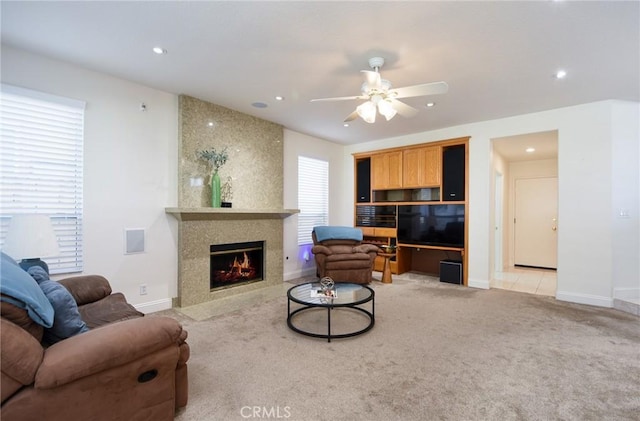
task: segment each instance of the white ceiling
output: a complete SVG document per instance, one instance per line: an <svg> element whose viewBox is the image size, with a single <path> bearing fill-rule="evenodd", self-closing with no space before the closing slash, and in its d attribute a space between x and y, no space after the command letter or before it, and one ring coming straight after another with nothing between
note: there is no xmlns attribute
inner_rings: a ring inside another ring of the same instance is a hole
<svg viewBox="0 0 640 421"><path fill-rule="evenodd" d="M492 139L493 150L504 158L507 162L552 159L557 159L558 153L558 131L551 131L518 135ZM527 148L533 148L533 151L527 152Z"/></svg>
<svg viewBox="0 0 640 421"><path fill-rule="evenodd" d="M1 1L1 43L72 63L176 94L186 94L281 124L296 131L345 144L362 142L607 99L640 101L640 2L574 1L486 2L310 2L164 1L160 2L60 1ZM363 78L359 70L368 69L368 58L381 55L387 61L381 72L396 87L444 80L450 85L448 94L405 100L421 111L410 120L399 116L388 122L381 118L371 125L359 119L344 128L342 121L360 102L309 103L312 98L358 95ZM553 74L562 67L569 73L565 80L556 80ZM151 50L156 45L168 50L166 55L154 55ZM250 105L255 102L265 102L269 107L260 109ZM435 100L437 106L426 110L424 103ZM286 97L284 101L275 101L276 94Z"/></svg>

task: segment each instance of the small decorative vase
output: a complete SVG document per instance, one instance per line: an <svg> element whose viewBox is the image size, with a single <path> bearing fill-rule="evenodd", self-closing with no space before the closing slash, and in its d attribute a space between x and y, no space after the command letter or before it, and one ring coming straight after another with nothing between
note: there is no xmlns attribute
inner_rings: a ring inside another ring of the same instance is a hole
<svg viewBox="0 0 640 421"><path fill-rule="evenodd" d="M211 181L211 193L212 207L217 208L221 208L221 182L220 177L217 171L212 174Z"/></svg>

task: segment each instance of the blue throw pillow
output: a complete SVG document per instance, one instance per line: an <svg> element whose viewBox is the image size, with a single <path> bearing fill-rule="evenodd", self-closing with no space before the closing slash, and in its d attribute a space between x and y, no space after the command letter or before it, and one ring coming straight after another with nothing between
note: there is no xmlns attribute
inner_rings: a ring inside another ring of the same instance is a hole
<svg viewBox="0 0 640 421"><path fill-rule="evenodd" d="M25 309L32 320L47 329L53 325L54 314L54 310L51 304L35 280L25 271L9 256L1 252L0 269L0 300L10 303L21 309Z"/></svg>
<svg viewBox="0 0 640 421"><path fill-rule="evenodd" d="M47 343L52 344L67 338L90 330L82 319L79 313L77 305L73 297L67 289L56 281L50 280L48 274L40 267L35 266L28 269L28 272L36 281L50 302L54 309L54 317L53 326L45 330L43 340Z"/></svg>
<svg viewBox="0 0 640 421"><path fill-rule="evenodd" d="M317 226L312 229L315 231L317 241L320 242L330 240L344 240L363 241L363 234L361 230L357 228L344 226Z"/></svg>

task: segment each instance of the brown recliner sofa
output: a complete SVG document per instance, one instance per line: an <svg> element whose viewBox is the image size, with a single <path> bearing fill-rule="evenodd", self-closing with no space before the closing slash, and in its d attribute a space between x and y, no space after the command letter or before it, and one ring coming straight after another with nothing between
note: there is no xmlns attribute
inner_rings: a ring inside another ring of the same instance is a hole
<svg viewBox="0 0 640 421"><path fill-rule="evenodd" d="M169 317L145 316L127 302L121 293L112 293L109 283L104 277L92 275L69 278L60 281L77 302L80 314L90 330L47 346L42 344L43 327L33 321L25 310L7 302L1 301L1 404L0 417L3 421L24 420L170 420L174 418L175 409L187 405L188 391L187 363L190 348L186 342L187 333L177 321Z"/></svg>
<svg viewBox="0 0 640 421"><path fill-rule="evenodd" d="M356 228L346 227L315 227L311 234L314 244L312 251L316 262L317 274L320 278L325 277L330 277L336 282L346 282L362 284L367 284L371 282L375 259L379 250L377 246L370 244L362 244L362 231Z"/></svg>

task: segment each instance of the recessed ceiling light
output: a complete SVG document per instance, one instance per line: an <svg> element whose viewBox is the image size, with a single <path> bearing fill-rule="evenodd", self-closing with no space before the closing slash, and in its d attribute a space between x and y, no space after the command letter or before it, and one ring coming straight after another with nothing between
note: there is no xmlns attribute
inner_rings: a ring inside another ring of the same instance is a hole
<svg viewBox="0 0 640 421"><path fill-rule="evenodd" d="M430 102L425 105L425 106L429 108L435 106L435 103L434 102Z"/></svg>
<svg viewBox="0 0 640 421"><path fill-rule="evenodd" d="M269 106L265 103L261 102L255 102L251 104L253 107L260 108L266 108Z"/></svg>
<svg viewBox="0 0 640 421"><path fill-rule="evenodd" d="M344 123L343 126L345 127L349 127L349 123Z"/></svg>
<svg viewBox="0 0 640 421"><path fill-rule="evenodd" d="M535 152L535 148L531 147L529 147L524 150L528 153L532 153Z"/></svg>
<svg viewBox="0 0 640 421"><path fill-rule="evenodd" d="M284 99L284 97L282 96L276 96L275 99L279 101L283 101Z"/></svg>
<svg viewBox="0 0 640 421"><path fill-rule="evenodd" d="M211 121L206 124L210 127L213 127L214 126L214 122Z"/></svg>
<svg viewBox="0 0 640 421"><path fill-rule="evenodd" d="M154 47L153 50L153 52L159 55L162 55L167 53L167 50L166 50L161 47Z"/></svg>
<svg viewBox="0 0 640 421"><path fill-rule="evenodd" d="M557 79L561 79L565 78L567 74L565 70L561 70L557 71L555 76Z"/></svg>

